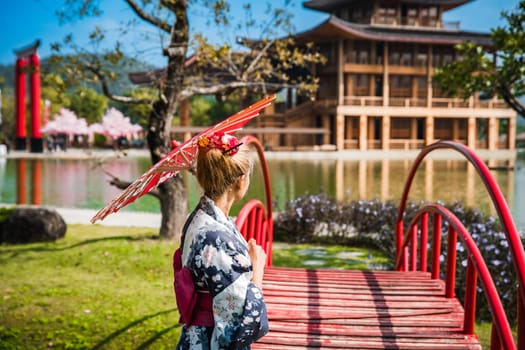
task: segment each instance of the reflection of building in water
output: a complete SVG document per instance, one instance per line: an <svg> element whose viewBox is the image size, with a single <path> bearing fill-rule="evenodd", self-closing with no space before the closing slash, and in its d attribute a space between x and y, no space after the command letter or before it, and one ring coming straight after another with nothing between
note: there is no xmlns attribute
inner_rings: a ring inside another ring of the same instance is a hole
<svg viewBox="0 0 525 350"><path fill-rule="evenodd" d="M484 185L474 167L464 160L438 160L427 157L415 174L408 200L418 201L441 201L445 203L451 203L459 201L468 207L477 208L491 214L495 213ZM393 200L398 201L402 194L405 183L412 166L412 162L385 159L378 161L363 160L353 161L338 160L335 165L335 197L339 200L349 199L353 200L364 199L368 200L377 199L384 201ZM513 168L515 160L507 160L508 165L502 170L491 171L510 207L513 207L515 194L514 189L515 176ZM351 196L347 196L349 189Z"/></svg>

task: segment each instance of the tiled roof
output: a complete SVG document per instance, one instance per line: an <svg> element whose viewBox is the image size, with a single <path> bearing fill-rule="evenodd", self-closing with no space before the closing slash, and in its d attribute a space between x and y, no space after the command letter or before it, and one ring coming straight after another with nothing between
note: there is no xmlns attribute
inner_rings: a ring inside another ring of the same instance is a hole
<svg viewBox="0 0 525 350"><path fill-rule="evenodd" d="M396 26L386 26L362 24L358 24L342 20L332 15L329 19L312 29L295 35L296 41L314 41L319 42L336 38L354 38L378 41L397 42L446 45L454 45L462 42L471 41L477 44L485 46L491 46L492 42L488 33L469 32L465 31L435 28Z"/></svg>
<svg viewBox="0 0 525 350"><path fill-rule="evenodd" d="M358 0L311 0L303 3L304 7L319 11L328 12L339 9L343 7L347 7L354 2L358 2ZM446 10L448 10L464 4L473 0L403 0L404 4L408 3L424 5L429 6L433 5L442 6Z"/></svg>

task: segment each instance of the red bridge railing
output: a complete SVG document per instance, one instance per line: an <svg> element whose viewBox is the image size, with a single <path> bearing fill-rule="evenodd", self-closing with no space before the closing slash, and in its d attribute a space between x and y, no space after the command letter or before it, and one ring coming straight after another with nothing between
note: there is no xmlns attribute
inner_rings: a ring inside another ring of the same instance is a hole
<svg viewBox="0 0 525 350"><path fill-rule="evenodd" d="M240 139L244 144L253 146L257 151L262 169L264 181L266 198L266 208L260 200L252 199L245 204L239 213L236 220L236 224L240 231L247 240L254 238L258 244L262 246L267 255L267 266L272 266L273 225L272 208L272 200L269 173L266 161L264 155L264 148L257 138L249 135Z"/></svg>
<svg viewBox="0 0 525 350"><path fill-rule="evenodd" d="M464 306L465 315L463 325L464 335L474 335L474 329L476 298L476 287L478 275L493 318L493 323L491 339L491 349L525 349L525 252L509 208L497 184L484 162L469 148L462 144L451 141L440 141L424 148L416 159L407 179L401 201L396 226L396 269L400 271L417 271L427 271L429 225L429 215L432 215L433 233L431 248L432 255L430 259L431 278L440 279L441 232L443 221L447 222L449 226L446 259L445 292L447 297L454 298L456 264L456 246L458 237L468 253ZM504 310L493 280L482 256L471 236L456 216L447 209L439 205L429 205L420 209L409 224L407 233L404 237L404 214L411 185L417 170L427 154L438 149L451 149L460 153L473 165L484 184L496 209L507 240L518 282L518 314L518 341L516 345Z"/></svg>

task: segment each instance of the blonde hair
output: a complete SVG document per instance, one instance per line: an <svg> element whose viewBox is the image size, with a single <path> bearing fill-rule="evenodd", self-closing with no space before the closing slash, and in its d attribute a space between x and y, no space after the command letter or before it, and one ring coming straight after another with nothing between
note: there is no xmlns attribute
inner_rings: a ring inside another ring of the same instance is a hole
<svg viewBox="0 0 525 350"><path fill-rule="evenodd" d="M220 149L214 148L201 148L198 157L196 171L197 180L207 196L214 199L220 196L224 193L244 175L249 176L252 168L252 161L249 148L245 145L241 145L238 152L232 156L223 153Z"/></svg>

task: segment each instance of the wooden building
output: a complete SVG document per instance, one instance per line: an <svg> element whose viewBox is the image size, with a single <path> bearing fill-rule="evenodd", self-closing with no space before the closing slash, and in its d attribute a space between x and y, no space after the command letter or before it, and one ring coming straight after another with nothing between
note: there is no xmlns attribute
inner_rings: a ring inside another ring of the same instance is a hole
<svg viewBox="0 0 525 350"><path fill-rule="evenodd" d="M442 17L444 12L469 2L469 0L311 0L304 3L305 7L331 14L328 19L310 30L295 35L297 43L314 41L327 59L327 64L314 67L313 72L321 81L315 101L302 102L290 91L282 106L278 105L260 121L260 126L279 126L291 130L298 128L313 131L300 134L285 133L261 136L269 148L323 145L335 145L337 149L418 149L439 139L455 139L474 149L514 149L516 140L516 112L496 98L485 99L475 96L467 100L443 97L438 88L431 80L436 68L459 59L454 47L458 43L469 41L485 46L491 46L489 34L461 31L458 23L444 23Z"/></svg>

